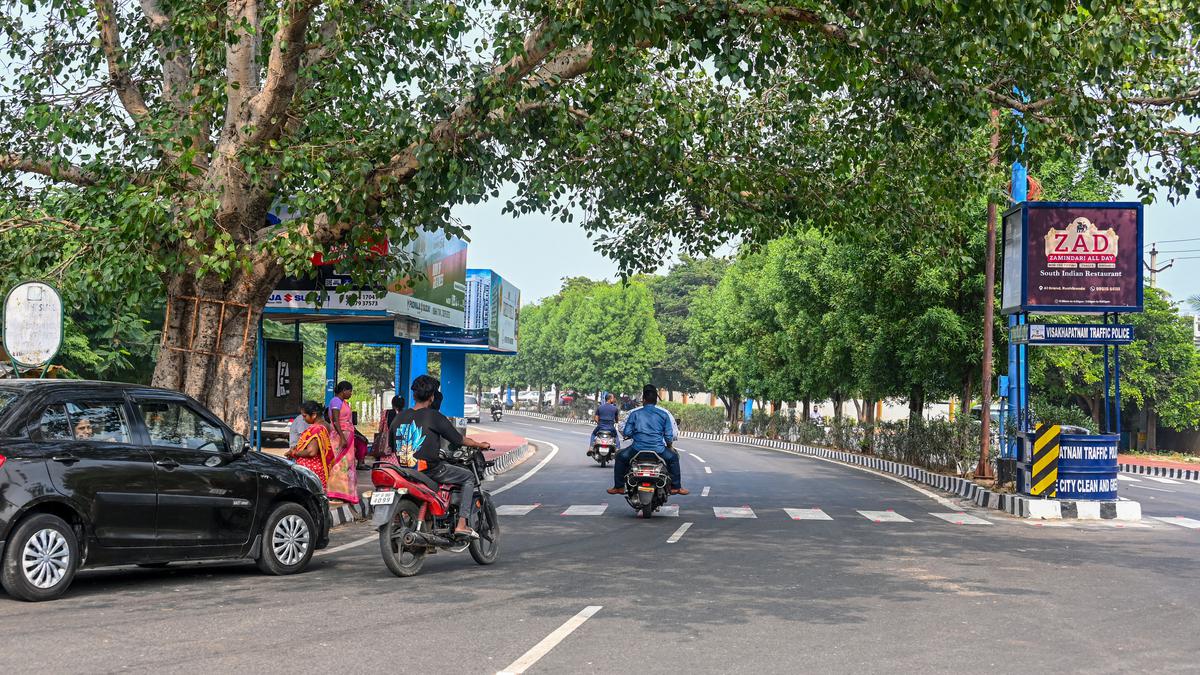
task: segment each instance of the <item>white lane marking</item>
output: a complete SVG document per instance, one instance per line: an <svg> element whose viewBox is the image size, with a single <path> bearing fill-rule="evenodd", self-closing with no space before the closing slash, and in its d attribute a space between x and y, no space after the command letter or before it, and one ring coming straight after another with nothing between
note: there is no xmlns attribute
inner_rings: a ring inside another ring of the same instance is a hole
<svg viewBox="0 0 1200 675"><path fill-rule="evenodd" d="M603 514L608 507L608 504L600 504L596 505L571 505L559 515L566 516L598 516Z"/></svg>
<svg viewBox="0 0 1200 675"><path fill-rule="evenodd" d="M1173 517L1153 517L1154 519L1162 522L1179 526L1191 529L1200 529L1200 520L1179 516Z"/></svg>
<svg viewBox="0 0 1200 675"><path fill-rule="evenodd" d="M667 543L672 544L678 542L687 530L692 526L693 522L685 522L668 538Z"/></svg>
<svg viewBox="0 0 1200 675"><path fill-rule="evenodd" d="M518 478L507 484L489 492L493 495L499 494L523 482L531 477L549 463L559 451L559 447L555 444L550 442L530 438L529 440L538 443L544 443L551 447L552 451L540 463Z"/></svg>
<svg viewBox="0 0 1200 675"><path fill-rule="evenodd" d="M497 515L514 516L521 516L526 515L540 506L540 503L529 505L506 505L496 506Z"/></svg>
<svg viewBox="0 0 1200 675"><path fill-rule="evenodd" d="M375 534L341 545L315 552L314 555L319 556L333 554L369 543L378 541L378 534Z"/></svg>
<svg viewBox="0 0 1200 675"><path fill-rule="evenodd" d="M990 521L968 514L960 512L945 513L937 512L932 512L929 514L941 519L954 524L965 525L992 525Z"/></svg>
<svg viewBox="0 0 1200 675"><path fill-rule="evenodd" d="M657 514L664 517L679 517L679 505L666 505L661 507Z"/></svg>
<svg viewBox="0 0 1200 675"><path fill-rule="evenodd" d="M1179 481L1174 480L1167 478L1145 475L1144 478L1153 481L1166 484L1179 485Z"/></svg>
<svg viewBox="0 0 1200 675"><path fill-rule="evenodd" d="M526 671L581 625L598 612L603 606L588 606L566 622L554 631L497 675L517 675Z"/></svg>
<svg viewBox="0 0 1200 675"><path fill-rule="evenodd" d="M741 518L756 519L757 517L752 508L748 506L740 507L713 507L713 511L716 518L720 519L731 518Z"/></svg>
<svg viewBox="0 0 1200 675"><path fill-rule="evenodd" d="M960 508L957 504L928 490L906 481L899 477L890 475L865 467L846 463L833 459L811 455L803 454L777 448L754 446L738 442L712 439L705 439L705 442L732 445L747 449L772 451L798 457L816 460L863 472L895 482L919 493L948 509L955 509Z"/></svg>
<svg viewBox="0 0 1200 675"><path fill-rule="evenodd" d="M1018 522L1037 527L1055 527L1060 528L1073 527L1072 522L1066 522L1059 520L1041 520L1019 519Z"/></svg>
<svg viewBox="0 0 1200 675"><path fill-rule="evenodd" d="M556 431L562 431L562 429L555 427L543 425L539 425L538 424L539 428Z"/></svg>
<svg viewBox="0 0 1200 675"><path fill-rule="evenodd" d="M834 519L818 508L804 508L800 509L792 508L785 508L783 509L792 520L817 520L830 521Z"/></svg>
<svg viewBox="0 0 1200 675"><path fill-rule="evenodd" d="M568 431L568 433L572 433L572 434L588 436L590 437L590 434L585 432L573 431Z"/></svg>
<svg viewBox="0 0 1200 675"><path fill-rule="evenodd" d="M706 474L710 474L713 472L712 471L711 467L707 466L705 466L704 469Z"/></svg>
<svg viewBox="0 0 1200 675"><path fill-rule="evenodd" d="M706 463L706 460L705 460L701 457L693 452L689 450L690 451L686 451L686 452L697 460L702 463Z"/></svg>
<svg viewBox="0 0 1200 675"><path fill-rule="evenodd" d="M1141 482L1140 479L1136 478L1123 474L1118 474L1118 481L1135 482Z"/></svg>
<svg viewBox="0 0 1200 675"><path fill-rule="evenodd" d="M892 511L880 511L858 510L858 512L864 517L877 523L884 522L913 522L903 516Z"/></svg>
<svg viewBox="0 0 1200 675"><path fill-rule="evenodd" d="M1166 489L1162 488L1157 488L1148 486L1136 485L1131 485L1130 488L1133 488L1147 490L1162 492L1171 493L1176 492L1173 490Z"/></svg>
<svg viewBox="0 0 1200 675"><path fill-rule="evenodd" d="M708 497L710 492L710 486L705 486L702 491L701 494L702 497Z"/></svg>

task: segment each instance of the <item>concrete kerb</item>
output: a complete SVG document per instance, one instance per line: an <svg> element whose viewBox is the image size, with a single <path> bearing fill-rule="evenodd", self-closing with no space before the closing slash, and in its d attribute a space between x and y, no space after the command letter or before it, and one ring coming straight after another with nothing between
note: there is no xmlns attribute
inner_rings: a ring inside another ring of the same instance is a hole
<svg viewBox="0 0 1200 675"><path fill-rule="evenodd" d="M1195 482L1200 482L1200 469L1186 469L1171 467L1118 463L1118 470L1122 472L1160 477Z"/></svg>
<svg viewBox="0 0 1200 675"><path fill-rule="evenodd" d="M1015 517L1035 519L1062 519L1139 521L1141 517L1140 503L1133 501L1083 501L1039 499L1018 495L995 492L967 479L935 473L922 468L872 456L786 441L741 435L692 432L680 432L681 438L736 443L754 447L763 447L801 455L813 456L847 464L860 466L920 483L966 499L980 507L1007 512ZM555 421L585 425L590 423L565 419L539 413L519 412L514 414Z"/></svg>
<svg viewBox="0 0 1200 675"><path fill-rule="evenodd" d="M331 506L329 510L329 516L331 528L370 518L371 514L371 509L365 495L360 495L359 504L355 505L345 504L335 507ZM488 468L486 472L486 477L493 478L513 469L535 454L535 449L532 443L526 443L497 457L493 466Z"/></svg>

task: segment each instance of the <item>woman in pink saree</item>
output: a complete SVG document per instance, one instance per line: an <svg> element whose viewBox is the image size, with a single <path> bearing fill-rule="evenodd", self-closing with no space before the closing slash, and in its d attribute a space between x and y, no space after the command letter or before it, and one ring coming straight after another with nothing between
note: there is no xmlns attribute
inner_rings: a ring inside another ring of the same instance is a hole
<svg viewBox="0 0 1200 675"><path fill-rule="evenodd" d="M328 497L354 504L358 503L355 449L355 429L353 423L353 415L348 402L352 395L352 385L347 381L342 381L335 386L334 395L329 404L330 430L333 459L330 466L327 493Z"/></svg>

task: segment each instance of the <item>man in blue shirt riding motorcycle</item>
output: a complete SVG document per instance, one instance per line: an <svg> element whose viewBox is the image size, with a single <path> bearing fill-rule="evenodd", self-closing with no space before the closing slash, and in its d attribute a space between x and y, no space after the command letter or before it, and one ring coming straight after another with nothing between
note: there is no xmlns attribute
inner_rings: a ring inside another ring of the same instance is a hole
<svg viewBox="0 0 1200 675"><path fill-rule="evenodd" d="M591 436L589 445L595 444L596 433L602 430L610 431L616 434L620 411L615 403L616 399L614 394L608 393L605 403L599 405L593 417L596 424Z"/></svg>
<svg viewBox="0 0 1200 675"><path fill-rule="evenodd" d="M669 446L677 436L674 420L668 411L657 406L658 398L657 389L652 385L646 385L643 390L643 405L628 415L622 432L625 438L632 438L632 443L617 454L614 463L614 487L608 490L608 494L623 494L625 479L632 458L638 451L650 451L658 453L666 463L672 480L672 494L687 495L689 491L682 488L680 467L678 454Z"/></svg>

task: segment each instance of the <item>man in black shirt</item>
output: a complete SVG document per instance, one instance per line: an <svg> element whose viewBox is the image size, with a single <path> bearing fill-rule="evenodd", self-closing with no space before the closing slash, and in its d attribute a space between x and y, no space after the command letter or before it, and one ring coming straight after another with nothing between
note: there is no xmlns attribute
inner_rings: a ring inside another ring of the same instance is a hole
<svg viewBox="0 0 1200 675"><path fill-rule="evenodd" d="M454 532L475 539L476 533L468 526L469 518L473 515L475 502L474 495L477 485L476 478L471 470L442 461L439 453L443 439L451 444L488 450L491 444L474 440L459 433L450 420L438 411L434 401L439 397L440 380L427 375L421 375L414 380L412 386L414 406L395 415L392 424L391 433L396 442L397 454L401 456L411 456L426 463L425 474L431 479L441 484L461 485L458 506L459 518Z"/></svg>

